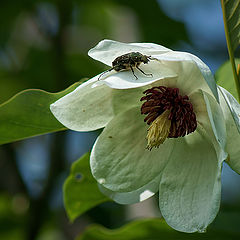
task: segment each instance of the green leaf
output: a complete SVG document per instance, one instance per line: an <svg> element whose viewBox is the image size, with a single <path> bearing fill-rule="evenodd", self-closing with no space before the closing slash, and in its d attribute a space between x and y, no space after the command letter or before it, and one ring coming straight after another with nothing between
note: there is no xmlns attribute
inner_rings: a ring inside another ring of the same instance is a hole
<svg viewBox="0 0 240 240"><path fill-rule="evenodd" d="M30 90L25 90L17 94L6 102L0 105L0 144L8 143L11 142L38 135L56 131L64 130L66 129L63 125L59 123L51 113L49 108L50 104L54 102L68 93L74 90L80 84L79 82L74 84L65 90L58 93L51 93L41 90L34 89Z"/></svg>
<svg viewBox="0 0 240 240"><path fill-rule="evenodd" d="M234 239L238 239L240 235L236 233L236 234L219 231L218 232L213 230L208 231L204 234L195 233L191 234L178 232L170 228L163 220L159 219L145 219L141 220L138 220L130 223L118 229L114 230L110 230L103 227L99 225L93 225L88 228L83 234L79 236L76 240L114 240L161 240L159 239L168 240L193 240L206 239L217 240Z"/></svg>
<svg viewBox="0 0 240 240"><path fill-rule="evenodd" d="M226 22L228 30L231 43L233 47L233 50L237 50L236 49L240 43L240 0L222 0L225 10L226 18L227 22Z"/></svg>
<svg viewBox="0 0 240 240"><path fill-rule="evenodd" d="M99 204L110 200L106 197L99 191L96 180L92 176L90 169L89 162L89 153L87 153L78 160L72 164L70 176L65 181L63 190L64 192L64 203L68 216L72 222L76 218L88 210Z"/></svg>
<svg viewBox="0 0 240 240"><path fill-rule="evenodd" d="M232 70L231 62L229 61L227 61L219 68L215 74L215 79L216 77L217 84L223 87L227 90L237 99L238 99L237 88L236 90L234 78ZM236 64L240 64L240 59L235 58L235 60Z"/></svg>
<svg viewBox="0 0 240 240"><path fill-rule="evenodd" d="M231 62L234 79L237 92L238 96L237 98L240 102L240 77L238 71L237 73L236 65L234 57L234 51L238 46L240 42L240 0L221 0L221 4L222 8L224 25L225 33L227 44L229 56Z"/></svg>

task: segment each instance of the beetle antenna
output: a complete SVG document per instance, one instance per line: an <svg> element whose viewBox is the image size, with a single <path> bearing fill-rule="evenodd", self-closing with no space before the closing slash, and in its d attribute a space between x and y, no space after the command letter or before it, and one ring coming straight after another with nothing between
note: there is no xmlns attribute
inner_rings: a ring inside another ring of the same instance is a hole
<svg viewBox="0 0 240 240"><path fill-rule="evenodd" d="M102 76L106 73L111 71L115 68L111 68L111 69L105 71L101 74L100 75L98 78L98 82Z"/></svg>
<svg viewBox="0 0 240 240"><path fill-rule="evenodd" d="M158 62L162 61L158 59L151 56L149 56L148 59L151 60L160 61Z"/></svg>

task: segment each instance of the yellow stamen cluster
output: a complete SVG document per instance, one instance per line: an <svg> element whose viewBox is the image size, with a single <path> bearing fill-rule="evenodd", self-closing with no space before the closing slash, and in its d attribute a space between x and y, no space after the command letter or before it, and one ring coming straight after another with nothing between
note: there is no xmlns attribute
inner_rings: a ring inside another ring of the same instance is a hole
<svg viewBox="0 0 240 240"><path fill-rule="evenodd" d="M170 132L171 124L171 120L168 119L168 118L170 111L168 110L166 110L153 121L148 129L147 138L148 143L147 144L147 149L151 150L154 147L159 147L165 140L168 136Z"/></svg>

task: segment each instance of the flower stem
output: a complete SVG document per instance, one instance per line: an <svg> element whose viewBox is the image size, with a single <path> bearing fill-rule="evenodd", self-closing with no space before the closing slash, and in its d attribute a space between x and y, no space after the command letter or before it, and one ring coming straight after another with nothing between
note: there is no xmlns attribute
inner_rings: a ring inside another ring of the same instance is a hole
<svg viewBox="0 0 240 240"><path fill-rule="evenodd" d="M235 61L234 56L234 50L233 50L230 38L229 30L228 28L227 21L226 10L224 0L221 0L222 9L223 15L224 26L226 39L229 56L232 67L233 74L236 88L237 90L239 103L240 101L240 75L238 74L237 73Z"/></svg>

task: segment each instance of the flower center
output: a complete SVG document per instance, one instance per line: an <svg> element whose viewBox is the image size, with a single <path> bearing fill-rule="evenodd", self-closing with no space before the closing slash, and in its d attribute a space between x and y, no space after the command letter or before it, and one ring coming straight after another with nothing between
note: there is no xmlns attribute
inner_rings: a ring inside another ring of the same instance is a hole
<svg viewBox="0 0 240 240"><path fill-rule="evenodd" d="M141 110L141 114L147 115L144 120L149 126L147 136L148 143L147 147L150 151L154 147L158 147L164 142L166 138L173 138L182 137L186 135L195 131L197 127L196 115L193 110L193 107L187 95L183 96L179 94L179 88L171 88L163 86L154 87L143 92L146 96L141 97L141 101L145 101L142 105Z"/></svg>

